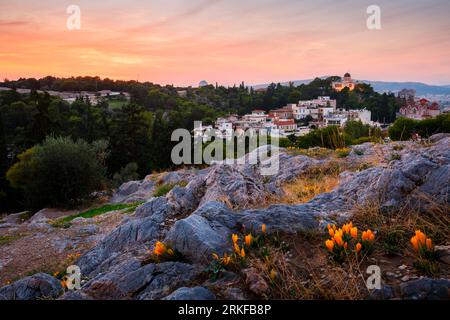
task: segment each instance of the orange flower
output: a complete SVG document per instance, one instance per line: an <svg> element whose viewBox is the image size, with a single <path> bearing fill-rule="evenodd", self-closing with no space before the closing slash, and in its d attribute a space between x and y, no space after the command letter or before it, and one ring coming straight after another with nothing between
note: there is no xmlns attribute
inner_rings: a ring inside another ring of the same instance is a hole
<svg viewBox="0 0 450 320"><path fill-rule="evenodd" d="M251 234L247 234L249 235L245 236L245 242L247 246L250 246L252 241L252 236Z"/></svg>
<svg viewBox="0 0 450 320"><path fill-rule="evenodd" d="M273 282L275 280L277 276L277 271L276 273L275 269L272 269L270 273L270 277Z"/></svg>
<svg viewBox="0 0 450 320"><path fill-rule="evenodd" d="M334 241L335 241L337 245L342 246L343 244L342 235L340 233L336 233L334 237Z"/></svg>
<svg viewBox="0 0 450 320"><path fill-rule="evenodd" d="M426 235L422 232L420 230L416 230L415 233L419 246L422 246L426 244Z"/></svg>
<svg viewBox="0 0 450 320"><path fill-rule="evenodd" d="M332 237L334 237L335 232L334 229L330 228L329 228L328 232L329 230L329 235Z"/></svg>
<svg viewBox="0 0 450 320"><path fill-rule="evenodd" d="M353 227L350 229L350 233L353 238L356 239L358 235L358 232L357 227Z"/></svg>
<svg viewBox="0 0 450 320"><path fill-rule="evenodd" d="M362 247L361 243L357 243L355 249L356 249L356 253L359 253L361 251Z"/></svg>
<svg viewBox="0 0 450 320"><path fill-rule="evenodd" d="M370 241L370 242L374 241L375 237L374 233L369 229L367 231L363 231L362 236L362 240L365 241Z"/></svg>
<svg viewBox="0 0 450 320"><path fill-rule="evenodd" d="M426 245L428 250L432 250L432 240L428 238L426 241Z"/></svg>
<svg viewBox="0 0 450 320"><path fill-rule="evenodd" d="M334 247L334 241L330 240L327 240L325 243L326 246L329 251L332 252Z"/></svg>
<svg viewBox="0 0 450 320"><path fill-rule="evenodd" d="M229 257L225 252L223 259L222 257L222 262L224 265L228 265L231 259L231 257Z"/></svg>
<svg viewBox="0 0 450 320"><path fill-rule="evenodd" d="M170 256L173 256L174 255L174 251L172 249L168 249L167 252Z"/></svg>
<svg viewBox="0 0 450 320"><path fill-rule="evenodd" d="M343 232L345 233L349 233L350 231L350 226L348 224L344 224L342 227Z"/></svg>
<svg viewBox="0 0 450 320"><path fill-rule="evenodd" d="M263 234L267 233L266 232L266 224L262 224L261 229Z"/></svg>
<svg viewBox="0 0 450 320"><path fill-rule="evenodd" d="M416 236L413 236L410 241L414 250L417 251L419 251L419 246L418 241Z"/></svg>
<svg viewBox="0 0 450 320"><path fill-rule="evenodd" d="M157 256L159 256L165 253L166 252L166 248L165 244L162 244L164 243L158 241L155 245L155 247L153 251Z"/></svg>
<svg viewBox="0 0 450 320"><path fill-rule="evenodd" d="M235 252L239 254L240 252L240 248L238 244L236 243L234 243L234 246Z"/></svg>
<svg viewBox="0 0 450 320"><path fill-rule="evenodd" d="M238 235L236 234L232 234L232 240L234 244L236 244L238 240Z"/></svg>
<svg viewBox="0 0 450 320"><path fill-rule="evenodd" d="M348 249L348 244L346 241L344 244L344 248L347 249Z"/></svg>
<svg viewBox="0 0 450 320"><path fill-rule="evenodd" d="M244 258L245 258L245 252L244 248L242 248L240 254L241 257Z"/></svg>

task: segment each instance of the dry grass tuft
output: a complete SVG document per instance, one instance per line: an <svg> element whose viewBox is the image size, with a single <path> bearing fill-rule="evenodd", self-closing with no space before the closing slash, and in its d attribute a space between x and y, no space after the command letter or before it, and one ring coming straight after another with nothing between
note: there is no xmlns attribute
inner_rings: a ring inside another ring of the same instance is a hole
<svg viewBox="0 0 450 320"><path fill-rule="evenodd" d="M442 204L431 198L422 194L415 194L413 207L410 202L398 210L391 212L382 212L379 201L373 201L360 206L356 205L353 211L353 222L363 228L371 228L377 231L377 236L381 241L384 251L389 254L399 253L409 246L409 240L415 230L424 230L433 240L437 244L443 244L450 239L450 216L448 215L449 209L448 205ZM426 206L426 210L422 207L419 204Z"/></svg>
<svg viewBox="0 0 450 320"><path fill-rule="evenodd" d="M299 178L294 181L283 186L284 195L279 201L283 203L292 204L298 204L305 203L309 201L319 194L329 192L333 190L339 183L339 178L334 176L320 176L316 178Z"/></svg>
<svg viewBox="0 0 450 320"><path fill-rule="evenodd" d="M299 204L308 202L316 196L322 193L330 192L339 185L339 174L345 170L344 164L340 161L329 161L321 165L312 167L306 172L293 181L285 183L282 187L284 194L282 197L272 197L268 199L265 204Z"/></svg>
<svg viewBox="0 0 450 320"><path fill-rule="evenodd" d="M272 247L268 247L268 259L264 260L257 258L253 258L249 259L250 266L256 268L265 279L271 286L270 292L267 298L272 299L301 300L326 299L329 300L349 300L362 299L367 296L368 292L365 285L365 277L362 271L362 260L350 259L344 264L340 265L333 263L328 257L325 251L320 247L322 243L322 239L306 239L302 236L299 238L291 238L291 244L292 248L291 253Z"/></svg>

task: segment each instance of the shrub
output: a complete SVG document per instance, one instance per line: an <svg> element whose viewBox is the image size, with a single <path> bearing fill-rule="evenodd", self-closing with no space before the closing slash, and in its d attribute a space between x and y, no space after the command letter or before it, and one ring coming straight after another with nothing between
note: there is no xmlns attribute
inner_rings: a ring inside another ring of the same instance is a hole
<svg viewBox="0 0 450 320"><path fill-rule="evenodd" d="M43 143L28 150L18 156L19 162L12 166L7 173L7 178L13 187L22 190L28 203L31 208L37 208L45 206L57 206L70 207L85 199L93 192L102 187L105 169L98 161L93 147L87 143L81 140L75 142L68 138L58 138L48 137Z"/></svg>
<svg viewBox="0 0 450 320"><path fill-rule="evenodd" d="M361 121L349 121L345 124L344 131L345 132L347 136L348 135L350 139L354 140L363 137L368 137L370 133L370 126L362 123Z"/></svg>
<svg viewBox="0 0 450 320"><path fill-rule="evenodd" d="M361 137L357 138L353 140L352 141L352 145L357 145L369 142L374 142L374 138L372 137Z"/></svg>
<svg viewBox="0 0 450 320"><path fill-rule="evenodd" d="M396 120L392 126L390 126L388 130L389 136L392 140L401 140L405 141L410 139L413 133L417 133L423 137L428 137L434 134L439 133L450 133L450 114L443 114L431 119L427 119L420 121L415 120L407 118L400 118Z"/></svg>
<svg viewBox="0 0 450 320"><path fill-rule="evenodd" d="M139 178L139 174L137 173L138 167L139 166L135 163L133 162L128 164L124 167L120 169L120 171L114 174L112 182L114 187L118 187L124 183L129 181L133 181L138 179Z"/></svg>

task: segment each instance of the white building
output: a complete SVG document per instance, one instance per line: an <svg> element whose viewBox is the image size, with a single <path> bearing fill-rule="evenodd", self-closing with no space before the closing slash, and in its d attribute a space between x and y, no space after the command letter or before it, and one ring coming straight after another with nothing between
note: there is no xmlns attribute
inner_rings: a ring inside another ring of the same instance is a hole
<svg viewBox="0 0 450 320"><path fill-rule="evenodd" d="M316 120L321 119L326 116L335 111L337 103L335 99L331 99L327 96L319 96L317 99L300 101L297 105L293 105L292 109L293 111L293 115L294 119L301 120L299 119L304 119L309 116Z"/></svg>
<svg viewBox="0 0 450 320"><path fill-rule="evenodd" d="M345 114L330 114L330 115L324 118L325 126L335 125L340 126L344 126L345 124L348 120L348 116Z"/></svg>
<svg viewBox="0 0 450 320"><path fill-rule="evenodd" d="M357 110L351 110L339 109L332 113L330 113L324 117L324 122L325 126L331 125L335 125L344 126L347 121L360 121L364 124L371 125L371 126L376 125L371 120L371 112L365 109Z"/></svg>

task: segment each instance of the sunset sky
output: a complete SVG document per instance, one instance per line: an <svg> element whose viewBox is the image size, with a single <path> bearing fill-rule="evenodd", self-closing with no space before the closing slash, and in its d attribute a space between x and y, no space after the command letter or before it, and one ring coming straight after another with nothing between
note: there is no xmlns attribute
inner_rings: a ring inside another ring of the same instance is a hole
<svg viewBox="0 0 450 320"><path fill-rule="evenodd" d="M111 0L107 1L79 0L0 0L0 79L24 77L95 75L116 79L148 81L164 84L195 85L201 80L229 85L243 81L252 84L312 78L316 76L341 75L348 71L357 79L396 81L418 81L434 84L450 84L450 0L444 0L276 0ZM380 5L382 12L382 30L368 30L366 26L366 8L372 4ZM66 28L67 6L75 4L81 8L81 30L70 31Z"/></svg>

